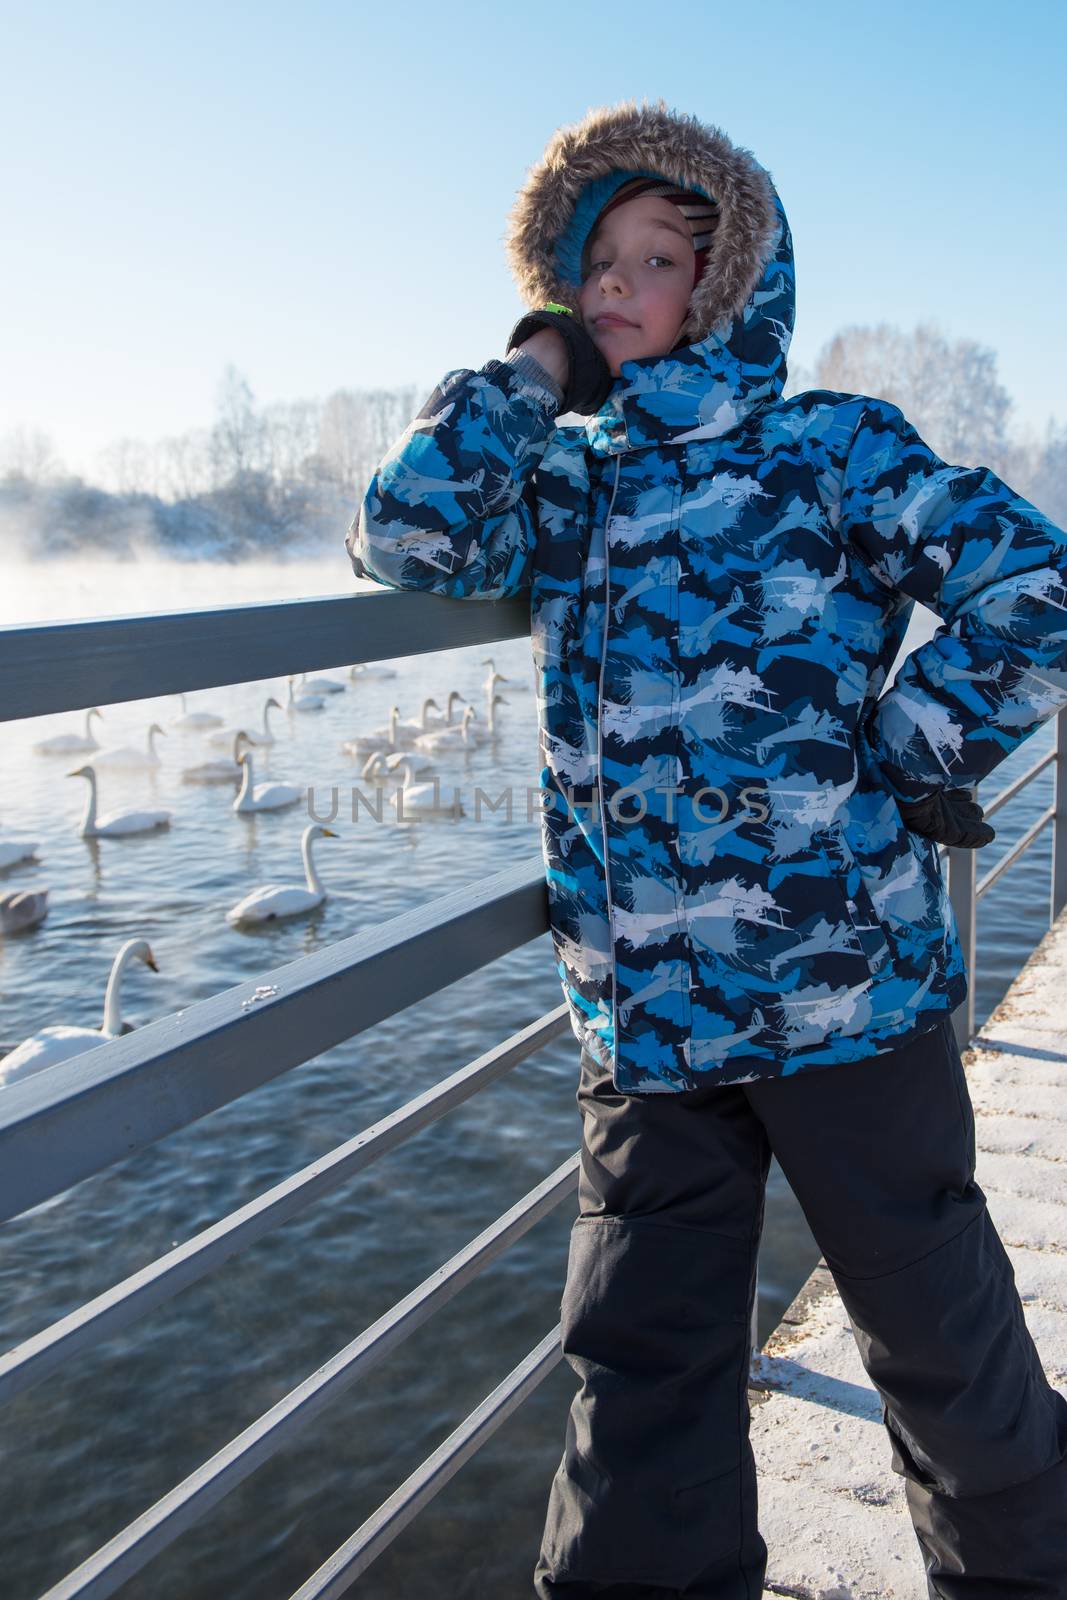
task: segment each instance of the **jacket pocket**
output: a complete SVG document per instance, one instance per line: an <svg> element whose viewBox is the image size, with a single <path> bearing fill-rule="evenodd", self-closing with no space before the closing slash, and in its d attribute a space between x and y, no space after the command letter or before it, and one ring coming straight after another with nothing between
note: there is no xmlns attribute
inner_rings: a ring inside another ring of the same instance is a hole
<svg viewBox="0 0 1067 1600"><path fill-rule="evenodd" d="M866 884L862 870L841 823L835 821L817 835L819 846L828 862L830 872L838 885L860 948L863 952L872 975L877 975L892 962L892 951L883 925Z"/></svg>
<svg viewBox="0 0 1067 1600"><path fill-rule="evenodd" d="M850 850L833 829L808 830L806 840L787 856L772 857L759 851L726 855L721 844L714 866L717 879L686 900L695 966L695 1001L747 1028L754 1021L771 1029L776 1048L793 1048L837 1034L862 1033L871 1018L862 998L892 954Z"/></svg>

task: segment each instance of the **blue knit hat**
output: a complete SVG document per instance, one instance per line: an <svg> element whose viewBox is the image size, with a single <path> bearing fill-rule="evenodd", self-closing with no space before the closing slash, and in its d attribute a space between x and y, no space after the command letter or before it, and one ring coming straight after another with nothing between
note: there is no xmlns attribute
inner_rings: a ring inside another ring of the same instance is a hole
<svg viewBox="0 0 1067 1600"><path fill-rule="evenodd" d="M603 216L616 205L644 194L660 195L678 207L688 223L697 257L694 267L694 284L704 269L720 211L715 200L698 189L680 189L660 173L616 170L586 184L569 223L555 246L555 260L560 277L578 289L584 281L587 249Z"/></svg>
<svg viewBox="0 0 1067 1600"><path fill-rule="evenodd" d="M643 175L630 176L622 175L622 180L609 200L603 205L586 234L581 253L582 278L586 273L588 248L605 216L617 207L631 200L646 195L662 197L674 204L688 223L695 256L693 286L699 281L707 262L713 233L718 220L719 209L715 202L699 192L681 189L667 180Z"/></svg>

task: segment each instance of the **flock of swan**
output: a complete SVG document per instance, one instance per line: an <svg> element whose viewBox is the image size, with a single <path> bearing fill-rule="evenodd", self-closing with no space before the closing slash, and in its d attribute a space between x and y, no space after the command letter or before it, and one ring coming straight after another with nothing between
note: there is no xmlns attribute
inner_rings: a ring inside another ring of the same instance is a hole
<svg viewBox="0 0 1067 1600"><path fill-rule="evenodd" d="M438 783L422 781L434 773L432 755L473 749L495 738L497 707L508 702L496 692L497 683L509 683L490 658L482 663L490 669L484 685L487 708L484 724L459 690L450 691L444 712L431 696L424 699L418 719L402 719L398 705L392 705L386 725L344 741L341 751L359 759L362 779L379 786L398 780L397 819L438 814L463 815L459 798L443 803ZM322 710L329 696L345 691L344 681L302 676L298 685L289 677L287 705L268 697L259 728L228 727L217 713L188 709L184 693L172 729L204 733L209 744L230 751L229 755L181 769L183 784L229 784L237 789L231 808L238 816L287 809L302 801L306 789L285 782L256 783L252 750L278 743L269 721L271 712L306 715ZM66 773L89 783L86 804L79 829L81 837L119 839L168 829L174 814L167 809L122 809L103 813L98 810L98 771L151 772L162 765L155 741L168 731L155 721L148 728L144 747L100 747L92 723L103 716L96 706L87 711L82 732L60 734L34 744L34 752L44 756L91 755L92 759ZM139 960L155 973L159 970L147 940L133 937L124 943L114 957L107 984L102 1025L97 1029L60 1024L44 1027L0 1057L0 1088L131 1030L121 1017L122 976L131 961ZM225 913L225 921L237 930L302 915L322 905L328 896L313 860L312 847L316 839L338 837L330 828L313 822L302 830L303 885L268 883L254 888ZM47 914L49 889L33 885L25 889L0 890L0 934L22 933L40 924ZM37 858L35 840L0 838L0 870ZM349 680L396 677L395 669L376 664L360 664L350 669Z"/></svg>

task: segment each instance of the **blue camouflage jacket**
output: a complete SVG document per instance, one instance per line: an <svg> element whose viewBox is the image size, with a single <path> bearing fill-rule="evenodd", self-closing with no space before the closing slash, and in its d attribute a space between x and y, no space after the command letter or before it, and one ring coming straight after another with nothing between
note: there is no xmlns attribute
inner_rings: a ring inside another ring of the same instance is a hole
<svg viewBox="0 0 1067 1600"><path fill-rule="evenodd" d="M1067 536L989 470L943 463L892 403L820 389L782 400L794 307L793 255L788 223L768 175L770 218L737 315L663 358L626 362L606 403L582 424L557 425L558 397L520 361L450 371L378 466L346 540L356 574L392 586L471 600L528 595L539 692L543 844L555 954L576 1037L629 1094L736 1083L847 1063L896 1048L955 1009L966 996L965 963L935 844L905 828L896 802L980 781L1067 701ZM944 620L881 694L917 600Z"/></svg>

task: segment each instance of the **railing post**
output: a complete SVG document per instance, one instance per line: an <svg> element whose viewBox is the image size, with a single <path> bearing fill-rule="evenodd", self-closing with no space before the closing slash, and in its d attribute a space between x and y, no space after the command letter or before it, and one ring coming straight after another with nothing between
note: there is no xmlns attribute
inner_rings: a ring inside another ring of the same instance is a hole
<svg viewBox="0 0 1067 1600"><path fill-rule="evenodd" d="M968 1048L975 1030L976 936L976 893L977 873L976 850L950 847L948 851L948 892L955 916L968 978L968 992L965 1000L954 1011L952 1021L957 1044L961 1052Z"/></svg>
<svg viewBox="0 0 1067 1600"><path fill-rule="evenodd" d="M1067 901L1067 708L1063 708L1056 717L1054 776L1054 815L1052 821L1052 865L1050 907L1050 926L1054 923Z"/></svg>

